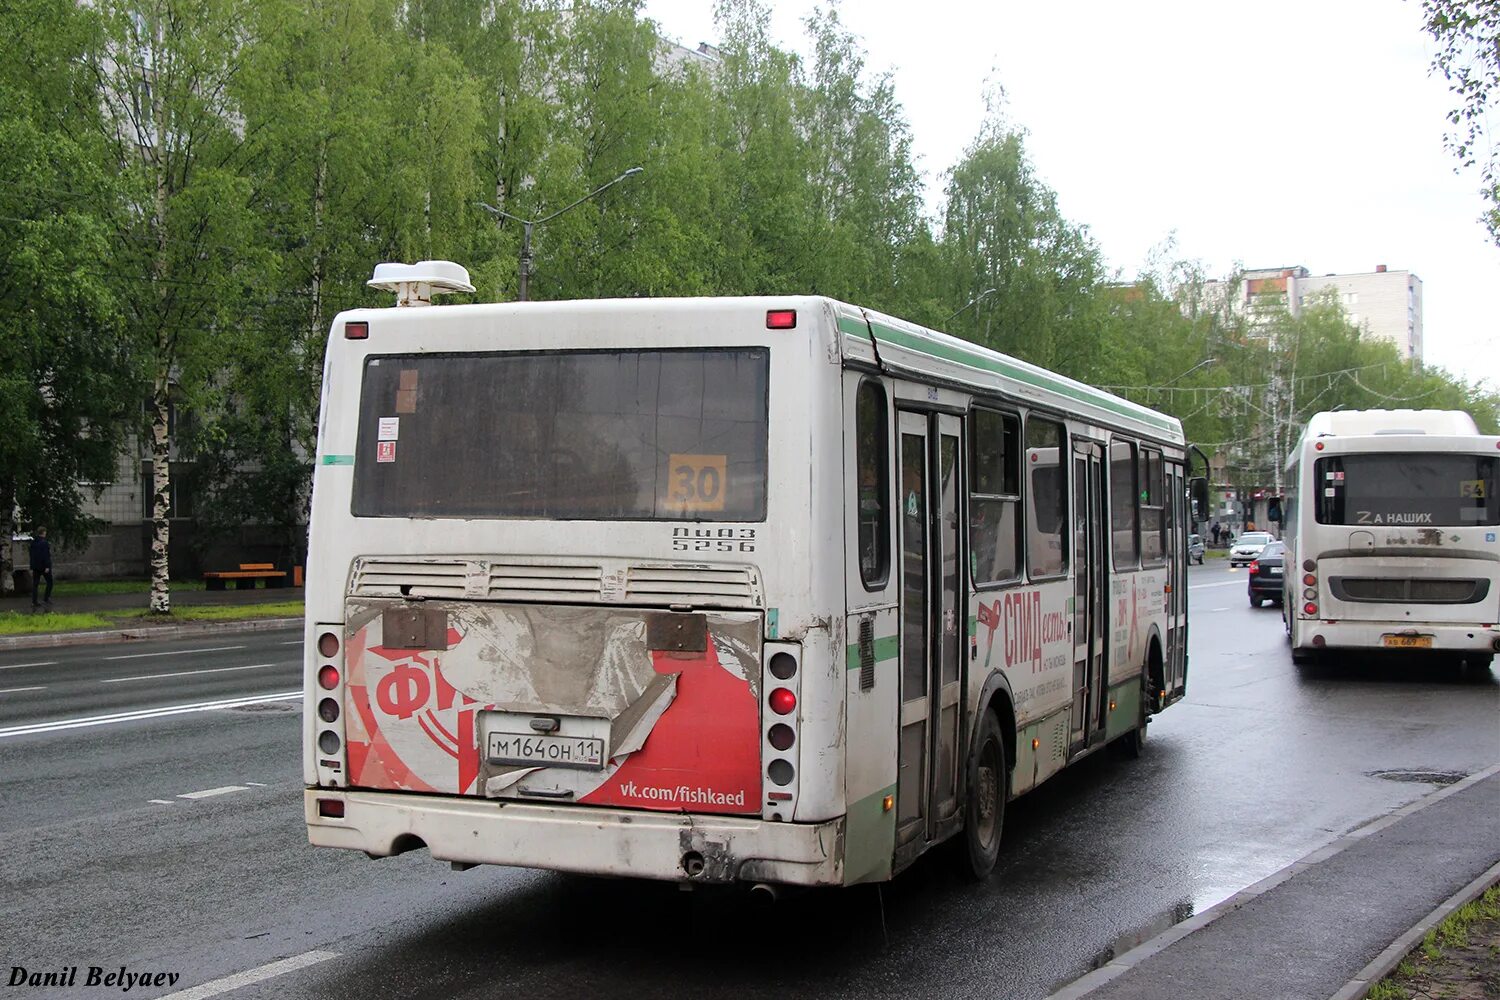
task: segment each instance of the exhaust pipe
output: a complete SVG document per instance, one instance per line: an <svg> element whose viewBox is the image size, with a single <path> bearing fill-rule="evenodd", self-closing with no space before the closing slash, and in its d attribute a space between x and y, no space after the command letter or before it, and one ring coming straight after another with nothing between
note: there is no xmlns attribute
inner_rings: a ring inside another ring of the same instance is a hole
<svg viewBox="0 0 1500 1000"><path fill-rule="evenodd" d="M765 904L775 903L779 898L780 893L776 886L765 883L756 883L750 887L750 894L752 899Z"/></svg>

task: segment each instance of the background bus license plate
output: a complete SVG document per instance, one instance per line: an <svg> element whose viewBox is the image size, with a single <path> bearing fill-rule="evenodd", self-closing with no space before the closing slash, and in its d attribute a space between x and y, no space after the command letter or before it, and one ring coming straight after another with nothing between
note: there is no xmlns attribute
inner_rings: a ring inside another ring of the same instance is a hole
<svg viewBox="0 0 1500 1000"><path fill-rule="evenodd" d="M1431 648L1433 643L1433 636L1415 636L1393 635L1388 634L1383 636L1383 646L1388 647L1415 648Z"/></svg>
<svg viewBox="0 0 1500 1000"><path fill-rule="evenodd" d="M495 763L603 769L603 740L598 738L491 732L488 739L488 759Z"/></svg>

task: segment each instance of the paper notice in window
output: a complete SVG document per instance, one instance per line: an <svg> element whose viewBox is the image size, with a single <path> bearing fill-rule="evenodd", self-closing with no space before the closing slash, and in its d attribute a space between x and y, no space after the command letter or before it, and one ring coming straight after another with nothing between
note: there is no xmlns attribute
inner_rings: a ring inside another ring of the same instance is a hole
<svg viewBox="0 0 1500 1000"><path fill-rule="evenodd" d="M378 422L378 441L384 442L389 441L393 442L399 440L399 417L379 417Z"/></svg>
<svg viewBox="0 0 1500 1000"><path fill-rule="evenodd" d="M725 508L727 489L726 473L727 455L672 454L669 458L667 506L679 512L720 511Z"/></svg>

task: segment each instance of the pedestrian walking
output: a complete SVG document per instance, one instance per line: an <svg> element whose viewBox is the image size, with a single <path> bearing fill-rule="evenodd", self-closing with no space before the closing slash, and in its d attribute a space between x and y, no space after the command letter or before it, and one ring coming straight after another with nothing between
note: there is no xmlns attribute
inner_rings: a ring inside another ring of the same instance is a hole
<svg viewBox="0 0 1500 1000"><path fill-rule="evenodd" d="M29 549L29 559L32 576L32 603L34 609L40 607L39 598L50 609L53 586L53 565L51 549L45 526L38 526L34 533ZM46 583L44 596L41 586L44 576Z"/></svg>
<svg viewBox="0 0 1500 1000"><path fill-rule="evenodd" d="M1222 530L1222 526L1218 521L1214 521L1211 527L1211 532L1213 539L1213 543L1216 548L1219 544L1220 537Z"/></svg>

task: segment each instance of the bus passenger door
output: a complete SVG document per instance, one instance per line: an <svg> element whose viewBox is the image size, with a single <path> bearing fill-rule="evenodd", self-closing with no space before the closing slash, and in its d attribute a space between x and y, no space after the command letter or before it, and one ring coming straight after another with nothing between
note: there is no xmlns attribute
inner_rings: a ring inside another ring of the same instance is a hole
<svg viewBox="0 0 1500 1000"><path fill-rule="evenodd" d="M1170 697L1180 694L1184 681L1186 649L1187 574L1186 487L1182 465L1170 464L1166 466L1168 505L1165 515L1170 519L1167 534L1167 556L1169 569L1168 632L1163 682L1163 687Z"/></svg>
<svg viewBox="0 0 1500 1000"><path fill-rule="evenodd" d="M1108 577L1107 521L1104 506L1103 478L1105 473L1103 446L1097 443L1074 441L1074 561L1075 585L1073 618L1074 660L1073 699L1070 728L1072 748L1076 750L1088 745L1091 736L1100 726L1100 713L1097 709L1106 680L1108 609L1106 604Z"/></svg>
<svg viewBox="0 0 1500 1000"><path fill-rule="evenodd" d="M960 455L959 418L901 412L898 420L900 473L901 675L897 834L898 845L933 838L938 824L956 815L961 697L961 624L958 586L960 563L958 512Z"/></svg>

